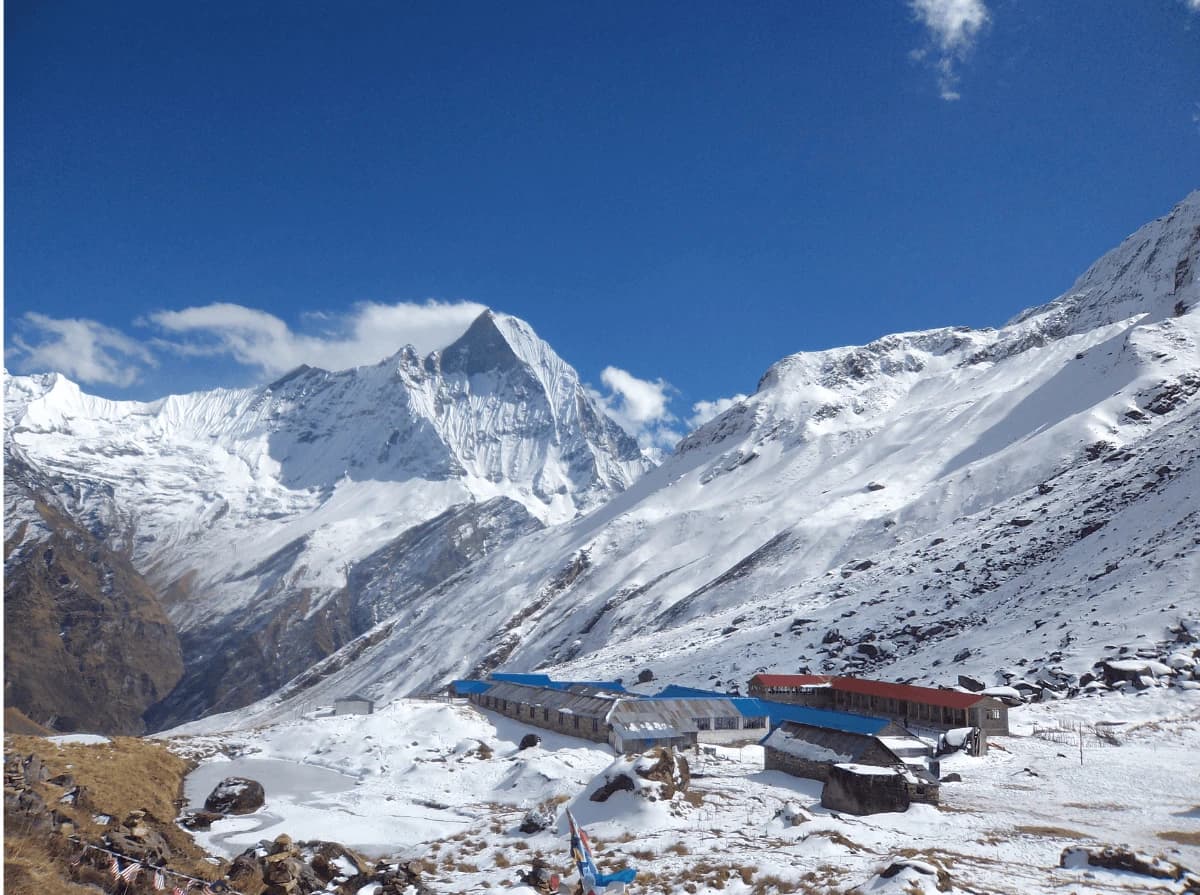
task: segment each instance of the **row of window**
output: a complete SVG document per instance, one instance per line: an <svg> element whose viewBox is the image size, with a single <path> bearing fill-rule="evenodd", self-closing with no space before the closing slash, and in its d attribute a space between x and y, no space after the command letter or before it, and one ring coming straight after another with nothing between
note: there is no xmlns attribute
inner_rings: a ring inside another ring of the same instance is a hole
<svg viewBox="0 0 1200 895"><path fill-rule="evenodd" d="M722 716L714 719L707 717L692 718L699 730L718 730L761 729L766 727L767 718L748 718L743 720L733 716ZM509 712L509 700L483 695L480 700L485 707L496 709L505 714ZM539 707L533 705L523 706L519 703L514 703L513 710L517 718L521 718L526 711L530 720L537 720ZM557 715L557 723L560 728L567 726L567 713L559 711ZM550 708L540 707L541 722L550 723ZM593 732L600 732L600 719L591 718L591 728ZM580 729L580 716L571 714L573 729Z"/></svg>

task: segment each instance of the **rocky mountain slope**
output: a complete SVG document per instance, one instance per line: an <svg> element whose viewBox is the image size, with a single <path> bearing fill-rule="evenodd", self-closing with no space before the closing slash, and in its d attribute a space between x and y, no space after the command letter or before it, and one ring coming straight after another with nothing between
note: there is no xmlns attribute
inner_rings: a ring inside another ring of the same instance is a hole
<svg viewBox="0 0 1200 895"><path fill-rule="evenodd" d="M5 576L14 583L30 579L41 545L69 528L81 531L123 559L147 581L179 633L186 669L181 683L169 695L158 691L150 723L160 724L254 701L327 655L398 606L403 591L381 585L399 569L412 569L415 582L432 585L526 531L565 520L603 503L651 466L634 443L590 398L573 370L520 320L486 311L452 346L421 359L409 347L377 365L339 372L300 368L266 387L172 396L153 403L113 402L89 396L59 374L6 378L6 456L20 457L32 495L25 501L7 484L6 542L13 545ZM31 526L41 481L54 482L64 511L56 523ZM51 582L46 593L61 601L70 585Z"/></svg>
<svg viewBox="0 0 1200 895"><path fill-rule="evenodd" d="M1066 687L1104 657L1166 654L1200 614L1200 466L1200 276L1200 193L1193 193L1168 215L1141 228L1087 271L1066 294L994 331L951 328L889 336L865 346L791 355L768 369L755 394L685 438L671 458L601 508L569 524L530 534L445 585L408 596L404 624L389 619L255 708L255 718L286 712L296 699L319 704L352 689L382 697L434 688L451 677L500 668L545 668L582 679L636 674L642 668L698 685L737 685L758 670L866 671L883 676L952 684L960 671L994 682L1027 677Z"/></svg>
<svg viewBox="0 0 1200 895"><path fill-rule="evenodd" d="M5 543L5 703L64 729L100 729L134 734L144 732L143 713L169 693L184 671L179 641L154 592L126 556L108 546L75 521L58 496L71 485L41 476L16 449L5 452L6 519L18 519Z"/></svg>

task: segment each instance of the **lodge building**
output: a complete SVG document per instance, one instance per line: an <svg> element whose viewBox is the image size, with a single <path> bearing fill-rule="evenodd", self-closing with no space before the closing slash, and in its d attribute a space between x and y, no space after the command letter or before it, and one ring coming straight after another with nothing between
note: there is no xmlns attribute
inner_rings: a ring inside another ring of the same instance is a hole
<svg viewBox="0 0 1200 895"><path fill-rule="evenodd" d="M1008 707L998 699L980 694L845 677L818 675L757 674L749 682L749 695L760 698L846 712L884 717L898 721L905 727L943 730L976 726L986 735L1008 735Z"/></svg>

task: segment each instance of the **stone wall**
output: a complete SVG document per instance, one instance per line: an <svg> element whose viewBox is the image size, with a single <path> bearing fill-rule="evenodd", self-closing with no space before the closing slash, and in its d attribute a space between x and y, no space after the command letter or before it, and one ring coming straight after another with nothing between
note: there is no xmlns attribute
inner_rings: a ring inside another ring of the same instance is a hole
<svg viewBox="0 0 1200 895"><path fill-rule="evenodd" d="M900 773L882 774L860 774L834 765L829 772L822 792L821 805L829 809L859 815L888 812L902 812L907 810L911 802L907 785Z"/></svg>

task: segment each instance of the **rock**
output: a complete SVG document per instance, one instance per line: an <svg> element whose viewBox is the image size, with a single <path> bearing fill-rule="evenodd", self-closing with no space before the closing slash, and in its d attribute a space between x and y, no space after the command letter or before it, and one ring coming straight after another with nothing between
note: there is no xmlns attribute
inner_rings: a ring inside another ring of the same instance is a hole
<svg viewBox="0 0 1200 895"><path fill-rule="evenodd" d="M608 780L589 797L590 801L602 803L607 801L614 793L625 791L632 792L637 789L633 781L627 774L621 773L615 775Z"/></svg>
<svg viewBox="0 0 1200 895"><path fill-rule="evenodd" d="M541 742L540 736L530 733L524 736L521 740L518 747L519 751L521 751L539 746Z"/></svg>
<svg viewBox="0 0 1200 895"><path fill-rule="evenodd" d="M654 675L652 671L647 668L638 673L637 682L639 683L648 683L654 679Z"/></svg>
<svg viewBox="0 0 1200 895"><path fill-rule="evenodd" d="M879 648L872 643L867 642L864 642L857 644L857 651L869 658L877 658L880 652Z"/></svg>
<svg viewBox="0 0 1200 895"><path fill-rule="evenodd" d="M1123 847L1086 847L1076 846L1065 848L1060 857L1060 866L1066 868L1079 868L1091 866L1127 872L1158 879L1166 879L1185 883L1181 891L1200 893L1200 877L1182 865L1159 856L1152 856L1135 852Z"/></svg>
<svg viewBox="0 0 1200 895"><path fill-rule="evenodd" d="M985 684L977 679L965 674L958 674L958 685L963 688L972 692L980 692L987 688Z"/></svg>
<svg viewBox="0 0 1200 895"><path fill-rule="evenodd" d="M50 773L42 761L35 755L30 754L21 763L21 770L25 784L30 785L46 781L50 778Z"/></svg>
<svg viewBox="0 0 1200 895"><path fill-rule="evenodd" d="M866 486L866 490L871 492L885 489L886 485L876 481L870 481Z"/></svg>
<svg viewBox="0 0 1200 895"><path fill-rule="evenodd" d="M971 649L964 649L955 654L953 661L957 663L962 662L969 658L972 654Z"/></svg>
<svg viewBox="0 0 1200 895"><path fill-rule="evenodd" d="M554 828L557 821L557 809L555 804L551 802L543 802L525 814L519 827L520 832L530 835ZM633 781L629 781L631 786Z"/></svg>
<svg viewBox="0 0 1200 895"><path fill-rule="evenodd" d="M660 783L662 788L661 797L665 800L671 799L676 792L686 791L690 783L690 769L686 759L672 748L666 747L659 750L658 760L651 766L644 768L640 766L635 768L636 773L644 779Z"/></svg>
<svg viewBox="0 0 1200 895"><path fill-rule="evenodd" d="M941 777L939 782L945 783L962 782L961 775L956 772L953 772Z"/></svg>
<svg viewBox="0 0 1200 895"><path fill-rule="evenodd" d="M197 831L208 831L211 827L212 823L225 817L221 813L202 810L190 812L180 819L180 824L187 829Z"/></svg>
<svg viewBox="0 0 1200 895"><path fill-rule="evenodd" d="M782 822L785 827L793 827L812 820L812 815L794 802L787 802L777 811L774 817Z"/></svg>
<svg viewBox="0 0 1200 895"><path fill-rule="evenodd" d="M219 783L205 801L205 810L226 814L238 815L252 813L262 807L265 801L265 793L261 784L251 779L239 777L228 777Z"/></svg>
<svg viewBox="0 0 1200 895"><path fill-rule="evenodd" d="M166 863L174 854L163 837L144 823L145 812L135 812L130 815L116 828L107 832L104 838L111 848L115 851L144 863L149 863L157 866Z"/></svg>

